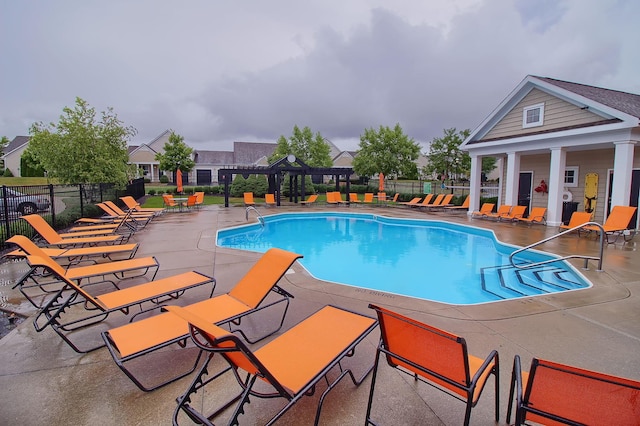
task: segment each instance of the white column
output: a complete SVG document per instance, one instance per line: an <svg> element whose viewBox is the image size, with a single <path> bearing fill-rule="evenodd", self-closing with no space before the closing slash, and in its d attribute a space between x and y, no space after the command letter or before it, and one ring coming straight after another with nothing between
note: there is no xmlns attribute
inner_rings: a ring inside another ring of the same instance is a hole
<svg viewBox="0 0 640 426"><path fill-rule="evenodd" d="M562 195L564 191L564 176L566 165L566 153L565 149L559 147L555 147L551 149L550 174L549 181L547 186L549 191L548 195L547 214L547 226L559 226L562 221L562 208L563 206Z"/></svg>
<svg viewBox="0 0 640 426"><path fill-rule="evenodd" d="M506 184L504 205L517 205L519 184L520 162L520 153L516 152L508 152L507 165Z"/></svg>
<svg viewBox="0 0 640 426"><path fill-rule="evenodd" d="M614 173L612 187L611 207L618 205L628 206L631 190L631 182L633 166L634 150L635 142L628 141L626 142L618 142L614 143L615 147L614 166Z"/></svg>
<svg viewBox="0 0 640 426"><path fill-rule="evenodd" d="M481 193L481 184L482 162L482 157L475 155L471 155L470 189L469 198L470 196L469 202L470 200L468 215L471 215L473 211L479 210L480 197Z"/></svg>
<svg viewBox="0 0 640 426"><path fill-rule="evenodd" d="M501 205L503 196L502 195L502 190L504 183L505 179L504 166L506 161L506 157L500 157L498 163L498 174L499 178L498 185L498 200L497 205Z"/></svg>

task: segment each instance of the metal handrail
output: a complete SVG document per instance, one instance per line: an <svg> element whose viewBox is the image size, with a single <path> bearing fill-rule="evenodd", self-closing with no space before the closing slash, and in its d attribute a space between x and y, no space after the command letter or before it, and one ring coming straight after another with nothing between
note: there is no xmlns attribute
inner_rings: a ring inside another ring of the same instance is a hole
<svg viewBox="0 0 640 426"><path fill-rule="evenodd" d="M603 226L596 222L588 222L544 239L512 252L509 257L509 260L512 266L519 269L527 269L554 262L575 258L581 258L585 260L584 269L588 269L588 260L598 260L598 272L602 272L603 253L605 238L605 232ZM525 264L515 264L513 258L518 254L532 248L571 232L577 231L588 226L595 226L599 228L600 232L600 238L599 257L582 255L570 255L540 262Z"/></svg>
<svg viewBox="0 0 640 426"><path fill-rule="evenodd" d="M258 217L258 220L263 228L265 226L265 222L263 217L257 209L253 206L248 206L246 209L246 214L245 214L247 222L249 218L249 211L252 210L256 213Z"/></svg>

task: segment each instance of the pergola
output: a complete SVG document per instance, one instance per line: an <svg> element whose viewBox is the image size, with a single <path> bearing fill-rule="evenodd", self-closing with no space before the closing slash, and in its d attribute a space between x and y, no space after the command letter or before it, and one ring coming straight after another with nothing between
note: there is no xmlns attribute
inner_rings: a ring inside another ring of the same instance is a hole
<svg viewBox="0 0 640 426"><path fill-rule="evenodd" d="M314 176L322 176L329 175L334 177L336 190L339 190L339 180L340 176L345 176L346 180L346 192L350 192L350 177L355 173L351 167L310 167L302 161L298 159L293 155L289 155L267 166L262 166L242 167L230 169L219 169L218 174L218 182L222 182L224 186L225 207L229 207L229 189L234 175L242 175L245 179L252 175L262 174L268 176L269 191L274 193L277 205L280 206L281 198L280 190L281 184L285 174L289 175L289 201L296 203L298 202L298 187L300 183L300 192L305 195L305 178L307 175Z"/></svg>

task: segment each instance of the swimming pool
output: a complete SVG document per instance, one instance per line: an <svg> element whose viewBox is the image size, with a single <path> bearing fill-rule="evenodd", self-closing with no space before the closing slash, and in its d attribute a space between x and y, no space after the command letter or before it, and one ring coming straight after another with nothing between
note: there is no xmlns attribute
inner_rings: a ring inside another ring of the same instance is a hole
<svg viewBox="0 0 640 426"><path fill-rule="evenodd" d="M263 222L221 230L217 234L217 246L260 252L276 247L305 255L300 262L312 276L321 280L368 289L453 304L475 304L590 287L590 283L567 262L557 262L526 270L511 268L508 256L519 247L498 242L492 231L440 221L395 218L369 214L320 212L322 213L286 213L266 216ZM557 256L539 251L528 251L515 259L519 262L540 262Z"/></svg>

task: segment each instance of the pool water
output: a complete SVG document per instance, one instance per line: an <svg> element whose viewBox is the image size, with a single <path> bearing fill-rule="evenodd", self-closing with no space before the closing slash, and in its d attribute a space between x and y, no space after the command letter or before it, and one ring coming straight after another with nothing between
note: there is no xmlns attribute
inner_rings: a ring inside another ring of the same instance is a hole
<svg viewBox="0 0 640 426"><path fill-rule="evenodd" d="M321 280L373 290L453 304L474 304L590 287L589 282L567 262L558 262L526 270L511 268L508 257L510 253L520 248L498 242L492 231L440 221L400 219L368 214L336 213L284 213L265 217L263 222L218 231L217 246L260 252L276 247L301 254L305 257L299 261L311 275ZM557 256L537 251L528 251L516 258L517 262L528 263L546 260Z"/></svg>

